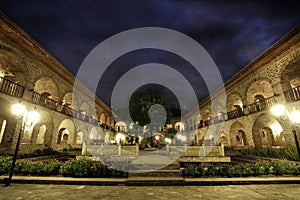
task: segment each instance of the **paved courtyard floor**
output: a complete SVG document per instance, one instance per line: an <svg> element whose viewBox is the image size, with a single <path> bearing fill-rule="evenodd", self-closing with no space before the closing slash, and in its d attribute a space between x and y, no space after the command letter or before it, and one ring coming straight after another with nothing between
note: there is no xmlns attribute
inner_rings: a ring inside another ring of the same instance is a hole
<svg viewBox="0 0 300 200"><path fill-rule="evenodd" d="M210 200L217 199L241 199L245 200L250 199L300 199L300 185L296 184L284 184L252 185L238 185L216 186L96 186L74 185L52 185L30 184L13 184L9 187L4 187L0 186L0 200L35 200L44 199L48 200L79 199L90 199L113 200L117 199L128 200L142 200L159 199L163 200L178 199L182 200L187 199L206 199Z"/></svg>

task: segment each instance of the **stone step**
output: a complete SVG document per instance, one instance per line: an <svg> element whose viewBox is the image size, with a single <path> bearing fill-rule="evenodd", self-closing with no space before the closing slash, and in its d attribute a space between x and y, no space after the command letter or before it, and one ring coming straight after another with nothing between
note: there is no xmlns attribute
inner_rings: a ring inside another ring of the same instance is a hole
<svg viewBox="0 0 300 200"><path fill-rule="evenodd" d="M134 170L130 171L128 176L131 177L182 177L182 173L180 169L176 169L178 170L160 170L150 171L138 170Z"/></svg>

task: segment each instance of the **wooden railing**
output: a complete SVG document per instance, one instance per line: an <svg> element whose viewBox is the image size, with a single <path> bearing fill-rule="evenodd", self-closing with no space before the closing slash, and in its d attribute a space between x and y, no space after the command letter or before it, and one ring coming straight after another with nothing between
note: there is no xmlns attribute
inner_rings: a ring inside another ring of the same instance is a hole
<svg viewBox="0 0 300 200"><path fill-rule="evenodd" d="M275 104L275 99L273 95L272 97L270 97L261 101L256 102L247 106L249 114L255 113L258 112L265 110L269 108Z"/></svg>
<svg viewBox="0 0 300 200"><path fill-rule="evenodd" d="M2 77L0 77L0 91L3 93L14 96L21 98L23 97L25 89L26 88L18 84L6 79Z"/></svg>
<svg viewBox="0 0 300 200"><path fill-rule="evenodd" d="M240 108L237 109L229 112L227 112L227 114L228 120L240 117L244 115L243 110Z"/></svg>
<svg viewBox="0 0 300 200"><path fill-rule="evenodd" d="M284 92L284 95L287 102L291 102L298 101L300 100L300 86L293 88L290 90Z"/></svg>
<svg viewBox="0 0 300 200"><path fill-rule="evenodd" d="M274 96L273 96L271 97L270 97L261 101L256 102L247 106L245 106L247 109L248 113L245 114L245 110L243 111L242 109L238 109L228 112L227 113L227 117L226 119L226 114L224 114L217 116L213 117L210 119L205 121L201 120L199 124L197 124L198 129L204 127L214 124L220 123L225 121L241 117L246 115L247 114L251 114L265 110L272 107L276 102Z"/></svg>

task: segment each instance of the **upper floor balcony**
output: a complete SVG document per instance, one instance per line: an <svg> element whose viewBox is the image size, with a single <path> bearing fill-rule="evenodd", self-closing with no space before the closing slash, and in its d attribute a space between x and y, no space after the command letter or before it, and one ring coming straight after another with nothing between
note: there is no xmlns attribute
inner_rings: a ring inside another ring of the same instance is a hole
<svg viewBox="0 0 300 200"><path fill-rule="evenodd" d="M65 105L61 102L56 101L50 98L46 95L44 94L40 94L34 91L30 91L26 90L26 88L20 85L2 77L0 77L0 92L8 95L13 96L34 104L42 106L54 111L59 112L63 114L94 125L97 126L114 131L114 128L106 124L101 122L100 120L92 118L86 115L80 110L76 110L72 108ZM25 91L30 93L30 95L24 95Z"/></svg>
<svg viewBox="0 0 300 200"><path fill-rule="evenodd" d="M203 121L202 119L200 123L189 127L189 130L193 130L211 125L241 117L260 112L264 111L270 108L277 103L274 96L262 100L248 105L243 105L243 109L239 108L235 110L225 113L219 113L219 115L213 117L208 120ZM299 86L284 92L284 96L287 103L291 103L300 100L300 86Z"/></svg>

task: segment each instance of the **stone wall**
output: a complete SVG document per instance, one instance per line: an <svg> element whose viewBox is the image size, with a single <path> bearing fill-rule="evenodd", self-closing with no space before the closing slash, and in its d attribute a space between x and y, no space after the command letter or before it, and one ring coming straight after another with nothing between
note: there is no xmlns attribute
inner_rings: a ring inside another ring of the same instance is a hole
<svg viewBox="0 0 300 200"><path fill-rule="evenodd" d="M292 89L299 86L300 81L300 32L299 34L300 26L297 26L291 31L254 60L227 82L224 85L226 92L227 99L226 108L228 109L223 111L224 115L224 122L218 123L222 127L216 135L220 138L214 142L230 146L284 146L295 145L291 132L292 128L289 121L284 121L274 115L270 110L271 106L278 103L285 104L290 111L293 108L300 110L298 99L294 99L294 103L286 100L284 92ZM200 116L195 112L188 115L186 120L190 131L197 130L197 143L208 137L208 126L217 126L214 122L218 113L211 113L212 107L210 99L209 97L199 104ZM216 91L211 98L215 98L215 103L223 99L218 99L218 91ZM268 131L271 132L271 138L267 139ZM198 125L203 120L203 125ZM298 93L297 87L294 92Z"/></svg>

